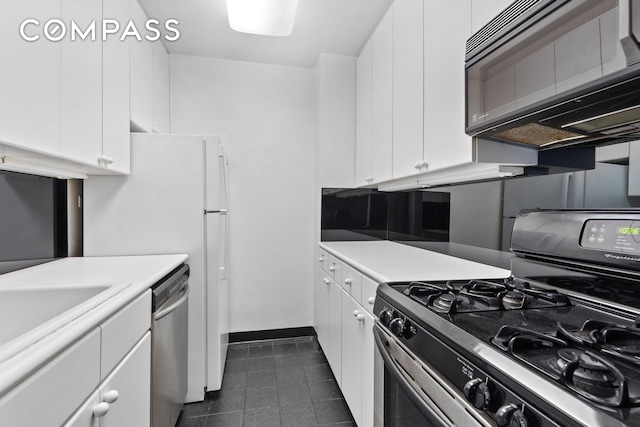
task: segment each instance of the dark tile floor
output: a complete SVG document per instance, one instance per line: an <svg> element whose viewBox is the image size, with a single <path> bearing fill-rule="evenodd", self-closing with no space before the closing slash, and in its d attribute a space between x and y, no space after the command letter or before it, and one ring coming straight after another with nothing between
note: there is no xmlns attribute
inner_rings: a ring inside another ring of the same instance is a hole
<svg viewBox="0 0 640 427"><path fill-rule="evenodd" d="M324 355L313 336L297 338L230 344L221 391L207 393L204 401L186 405L178 427L283 427L330 426L351 427L356 425Z"/></svg>

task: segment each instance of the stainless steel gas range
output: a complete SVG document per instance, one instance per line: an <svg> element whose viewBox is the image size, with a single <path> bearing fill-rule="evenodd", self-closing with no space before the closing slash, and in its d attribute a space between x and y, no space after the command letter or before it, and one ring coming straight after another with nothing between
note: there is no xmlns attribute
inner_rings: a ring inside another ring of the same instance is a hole
<svg viewBox="0 0 640 427"><path fill-rule="evenodd" d="M640 426L640 210L616 211L522 211L515 223L512 239L512 276L507 279L481 278L469 281L387 283L379 286L374 311L378 319L374 328L380 377L376 391L380 403L377 424L386 426L508 426L512 427L575 426Z"/></svg>

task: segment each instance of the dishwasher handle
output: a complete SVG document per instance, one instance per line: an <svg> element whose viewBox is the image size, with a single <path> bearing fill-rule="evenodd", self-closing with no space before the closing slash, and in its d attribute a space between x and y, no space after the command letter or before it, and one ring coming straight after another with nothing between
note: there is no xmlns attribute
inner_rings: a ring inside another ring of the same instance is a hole
<svg viewBox="0 0 640 427"><path fill-rule="evenodd" d="M189 283L185 281L185 283L181 290L182 294L178 300L174 303L165 308L160 310L154 314L154 321L157 321L170 314L177 309L186 302L188 297L189 291Z"/></svg>

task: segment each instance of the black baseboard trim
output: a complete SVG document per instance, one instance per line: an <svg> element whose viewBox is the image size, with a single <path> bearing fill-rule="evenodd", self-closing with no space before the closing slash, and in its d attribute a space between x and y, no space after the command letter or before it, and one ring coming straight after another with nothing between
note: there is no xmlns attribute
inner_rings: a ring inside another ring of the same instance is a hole
<svg viewBox="0 0 640 427"><path fill-rule="evenodd" d="M277 329L257 331L237 332L229 334L229 342L233 343L249 341L266 340L272 339L289 338L312 336L316 335L314 328L309 326L309 327L286 328L282 329Z"/></svg>

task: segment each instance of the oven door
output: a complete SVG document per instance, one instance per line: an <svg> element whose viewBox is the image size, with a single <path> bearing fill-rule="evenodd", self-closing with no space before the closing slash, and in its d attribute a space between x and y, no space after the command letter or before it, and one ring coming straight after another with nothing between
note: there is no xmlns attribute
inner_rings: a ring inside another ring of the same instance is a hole
<svg viewBox="0 0 640 427"><path fill-rule="evenodd" d="M425 426L430 427L475 426L493 426L490 420L476 410L452 387L430 367L414 356L394 337L386 332L377 322L374 327L374 335L377 349L375 363L376 375L375 388L376 410L383 409L383 413L376 413L375 427L406 427Z"/></svg>

